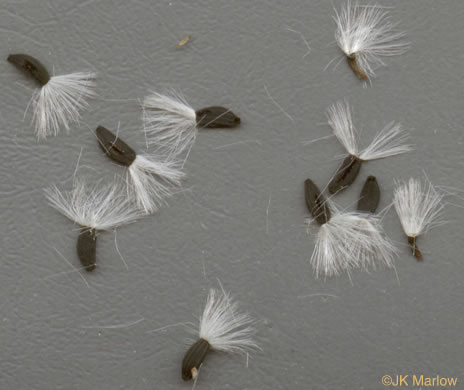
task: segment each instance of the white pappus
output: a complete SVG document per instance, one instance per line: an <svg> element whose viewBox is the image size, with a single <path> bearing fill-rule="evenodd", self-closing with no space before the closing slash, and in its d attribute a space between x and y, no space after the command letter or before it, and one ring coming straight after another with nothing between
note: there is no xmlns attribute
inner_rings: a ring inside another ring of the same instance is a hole
<svg viewBox="0 0 464 390"><path fill-rule="evenodd" d="M50 205L75 223L81 226L76 248L79 259L87 271L93 271L96 267L96 241L98 231L105 231L113 229L119 226L133 222L144 214L124 195L124 187L116 182L105 185L98 183L88 189L83 181L76 179L75 178L72 191L62 192L55 185L45 190L46 197Z"/></svg>
<svg viewBox="0 0 464 390"><path fill-rule="evenodd" d="M338 13L336 9L334 18L336 25L335 39L339 47L345 55L349 65L353 71L361 80L366 81L375 76L374 71L376 67L386 65L381 57L393 56L402 54L409 49L409 43L401 41L405 34L404 32L396 31L397 23L391 23L389 14L384 7L377 5L359 5L357 2L352 4L351 0L348 0Z"/></svg>
<svg viewBox="0 0 464 390"><path fill-rule="evenodd" d="M408 239L408 243L414 255L419 262L423 259L422 252L418 249L416 241L418 236L425 234L428 230L440 223L440 219L444 206L442 202L444 194L440 192L428 181L424 184L418 179L411 178L405 182L397 181L393 202L403 229Z"/></svg>
<svg viewBox="0 0 464 390"><path fill-rule="evenodd" d="M147 214L155 211L164 203L165 199L173 194L173 189L181 187L181 181L185 175L178 162L170 160L161 161L150 155L142 155L138 154L133 162L128 168L128 177L132 184L128 186L129 193L134 195L138 207L143 209Z"/></svg>
<svg viewBox="0 0 464 390"><path fill-rule="evenodd" d="M355 269L367 270L385 267L393 269L397 250L391 241L385 234L381 222L381 218L377 215L354 212L345 212L336 209L332 203L333 213L331 219L326 223L320 226L316 236L315 248L310 260L317 278L323 276L337 276L344 272L349 272Z"/></svg>
<svg viewBox="0 0 464 390"><path fill-rule="evenodd" d="M341 100L329 107L327 111L328 123L332 127L334 134L347 151L349 155L345 159L340 166L329 184L328 188L330 193L335 193L349 186L356 178L359 172L362 162L384 158L408 152L412 150L412 146L405 143L409 138L409 133L404 130L401 124L393 122L388 123L374 138L372 142L363 150L359 150L356 130L352 120L352 114L350 106L346 100Z"/></svg>
<svg viewBox="0 0 464 390"><path fill-rule="evenodd" d="M191 107L179 93L172 91L168 94L162 94L153 92L144 99L142 106L144 127L148 143L167 150L170 154L178 155L186 151L188 153L196 138L199 128L234 128L240 124L240 118L234 114L231 110L221 106L211 106L196 110Z"/></svg>
<svg viewBox="0 0 464 390"><path fill-rule="evenodd" d="M188 105L184 98L179 94L172 91L169 96L153 92L143 100L143 113L144 129L149 143L164 148L177 154L182 153L185 149L189 149L195 140L197 134L196 127L196 114L194 109Z"/></svg>
<svg viewBox="0 0 464 390"><path fill-rule="evenodd" d="M57 135L62 128L69 132L71 123L79 123L82 110L88 107L87 99L97 96L94 90L96 85L95 81L96 73L92 72L80 72L63 75L50 75L44 66L36 59L28 55L22 54L13 54L8 57L8 61L15 65L26 73L31 77L39 84L40 88L34 92L31 100L33 108L33 122L35 126L35 131L38 138L43 139L51 135Z"/></svg>
<svg viewBox="0 0 464 390"><path fill-rule="evenodd" d="M72 191L60 191L56 185L51 186L45 190L46 197L52 207L80 226L99 231L107 231L115 228L119 226L133 222L144 214L128 199L124 192L124 187L117 182L106 184L97 183L89 188L82 180L76 179L73 184Z"/></svg>
<svg viewBox="0 0 464 390"><path fill-rule="evenodd" d="M229 294L214 289L210 289L207 299L206 304L200 319L199 336L198 340L190 347L184 356L182 364L182 378L185 380L195 379L198 374L200 367L208 352L212 350L226 352L240 352L244 353L248 350L255 349L260 349L252 337L255 331L253 324L254 322L249 315L238 310L238 304L230 298Z"/></svg>
<svg viewBox="0 0 464 390"><path fill-rule="evenodd" d="M305 182L305 200L312 217L305 220L308 225L315 221L320 225L316 237L315 247L310 260L316 277L324 276L326 277L337 276L344 272L349 274L351 270L358 269L367 270L385 267L390 268L394 267L394 261L397 254L397 250L391 241L385 234L381 222L382 218L378 215L356 212L347 212L340 209L334 204L325 198L314 183L309 178Z"/></svg>

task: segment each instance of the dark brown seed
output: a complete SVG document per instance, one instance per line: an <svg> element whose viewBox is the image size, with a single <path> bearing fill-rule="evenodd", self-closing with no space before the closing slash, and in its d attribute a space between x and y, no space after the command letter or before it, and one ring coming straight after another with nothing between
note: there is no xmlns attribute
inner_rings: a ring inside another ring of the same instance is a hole
<svg viewBox="0 0 464 390"><path fill-rule="evenodd" d="M84 227L81 228L77 243L77 253L82 265L85 267L86 271L93 271L96 267L96 233L94 229Z"/></svg>
<svg viewBox="0 0 464 390"><path fill-rule="evenodd" d="M411 249L413 255L413 257L414 255L419 262L423 260L423 257L421 252L417 246L416 241L417 237L409 237L408 235L408 242L409 246Z"/></svg>
<svg viewBox="0 0 464 390"><path fill-rule="evenodd" d="M361 167L362 161L356 157L349 155L344 160L338 169L335 175L329 184L328 189L331 194L336 193L346 188L352 184L358 175Z"/></svg>
<svg viewBox="0 0 464 390"><path fill-rule="evenodd" d="M210 106L196 111L196 117L197 127L204 128L232 128L238 126L241 122L240 118L227 108L219 106Z"/></svg>
<svg viewBox="0 0 464 390"><path fill-rule="evenodd" d="M31 56L24 54L10 54L7 60L22 70L29 75L38 82L41 87L47 84L50 79L50 75L44 66L36 59Z"/></svg>
<svg viewBox="0 0 464 390"><path fill-rule="evenodd" d="M375 213L379 204L380 198L380 189L375 176L368 176L364 185L361 192L357 207L359 211L369 212L371 213Z"/></svg>
<svg viewBox="0 0 464 390"><path fill-rule="evenodd" d="M96 130L97 139L100 146L107 156L116 162L122 165L126 166L130 166L135 159L136 155L135 151L127 144L109 130L99 125Z"/></svg>
<svg viewBox="0 0 464 390"><path fill-rule="evenodd" d="M331 213L328 205L325 198L318 188L311 179L307 179L304 184L305 194L305 199L307 207L309 211L315 220L321 225L325 224L329 221L331 217Z"/></svg>
<svg viewBox="0 0 464 390"><path fill-rule="evenodd" d="M210 344L205 340L201 338L193 344L189 349L184 356L182 364L182 380L187 381L196 378L201 365L205 358L210 348Z"/></svg>
<svg viewBox="0 0 464 390"><path fill-rule="evenodd" d="M368 80L368 78L367 74L363 71L360 68L356 58L355 54L350 54L352 55L347 56L347 60L349 65L353 71L361 80L366 81Z"/></svg>

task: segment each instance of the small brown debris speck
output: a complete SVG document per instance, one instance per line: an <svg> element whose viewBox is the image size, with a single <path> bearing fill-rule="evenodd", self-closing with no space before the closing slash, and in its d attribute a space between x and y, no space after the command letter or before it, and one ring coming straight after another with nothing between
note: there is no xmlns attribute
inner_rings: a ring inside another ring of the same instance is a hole
<svg viewBox="0 0 464 390"><path fill-rule="evenodd" d="M182 47L188 43L192 38L192 36L191 35L187 35L186 37L179 42L176 46L177 50L178 49Z"/></svg>

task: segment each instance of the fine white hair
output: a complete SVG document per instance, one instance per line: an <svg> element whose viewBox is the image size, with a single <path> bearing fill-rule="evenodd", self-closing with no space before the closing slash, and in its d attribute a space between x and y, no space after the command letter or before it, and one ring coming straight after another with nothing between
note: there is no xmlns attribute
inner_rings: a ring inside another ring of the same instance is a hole
<svg viewBox="0 0 464 390"><path fill-rule="evenodd" d="M181 154L185 150L189 150L195 140L198 131L196 127L196 113L194 109L188 105L184 98L178 93L171 91L170 95L165 95L153 92L143 100L143 119L146 138L149 144L154 145L165 150L170 154L175 155Z"/></svg>
<svg viewBox="0 0 464 390"><path fill-rule="evenodd" d="M105 185L98 183L88 189L85 183L79 179L75 179L72 190L62 192L54 185L44 191L50 205L68 218L81 226L90 228L96 230L110 230L122 225L133 222L144 214L130 201L126 195L123 186L116 182Z"/></svg>
<svg viewBox="0 0 464 390"><path fill-rule="evenodd" d="M383 267L390 268L394 267L394 261L397 254L397 249L385 234L381 222L381 217L377 215L354 212L345 212L338 209L331 203L332 216L329 221L320 226L316 238L315 248L311 257L311 263L316 277L324 276L328 277L338 276L343 272L349 273L353 269L369 270ZM311 223L312 219L307 219L307 223Z"/></svg>
<svg viewBox="0 0 464 390"><path fill-rule="evenodd" d="M33 120L36 134L39 139L44 139L48 136L58 134L62 127L68 132L72 123L80 122L80 111L88 107L88 103L86 99L96 96L94 89L96 85L95 81L96 73L90 72L79 72L65 75L52 76L48 82L41 88L35 91L32 98L33 106Z"/></svg>
<svg viewBox="0 0 464 390"><path fill-rule="evenodd" d="M148 214L157 210L164 202L166 198L172 195L174 189L181 186L181 181L184 176L184 172L180 168L178 162L169 159L165 160L159 160L150 155L141 155L137 154L136 158L128 168L128 174L130 179L129 186L129 195L134 195L137 206L142 209Z"/></svg>
<svg viewBox="0 0 464 390"><path fill-rule="evenodd" d="M371 77L375 77L374 69L379 66L386 66L381 57L399 55L408 50L409 43L401 41L405 34L396 30L398 23L391 23L389 16L389 12L379 5L367 5L363 6L356 3L352 5L351 0L347 1L340 11L335 10L335 14L334 19L337 27L335 34L335 38L338 45L343 52L347 56L355 55L357 63L362 71Z"/></svg>
<svg viewBox="0 0 464 390"><path fill-rule="evenodd" d="M343 100L337 102L329 107L327 111L328 123L332 127L334 134L350 155L355 156L365 161L383 158L408 152L412 150L412 146L404 143L409 139L409 133L405 131L400 123L391 122L384 127L375 137L368 147L361 151L359 149L357 139L357 133L352 120L352 110L347 100Z"/></svg>
<svg viewBox="0 0 464 390"><path fill-rule="evenodd" d="M436 190L432 184L428 181L422 184L420 180L411 177L407 182L397 181L393 202L394 205L404 231L408 237L416 237L426 232L431 228L440 223L440 219L444 206L442 202L444 194Z"/></svg>
<svg viewBox="0 0 464 390"><path fill-rule="evenodd" d="M248 314L238 311L238 304L232 300L226 292L213 289L210 289L204 310L201 316L200 321L199 337L207 341L213 349L226 352L246 352L246 350L259 348L252 337L255 331L252 325L253 321Z"/></svg>

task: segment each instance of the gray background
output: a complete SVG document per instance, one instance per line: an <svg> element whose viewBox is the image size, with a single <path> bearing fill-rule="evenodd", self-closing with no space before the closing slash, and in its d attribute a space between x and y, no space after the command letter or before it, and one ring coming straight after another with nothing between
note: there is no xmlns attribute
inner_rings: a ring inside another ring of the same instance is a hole
<svg viewBox="0 0 464 390"><path fill-rule="evenodd" d="M34 55L57 74L88 70L98 71L98 97L69 135L63 133L38 144L30 124L30 112L22 119L34 85L4 60L2 66L0 150L1 154L0 389L175 389L192 387L180 379L180 364L189 334L184 326L175 324L196 321L210 287L218 287L218 279L259 322L257 339L264 351L251 354L247 369L245 356L217 354L208 358L196 386L200 389L380 389L382 375L417 374L460 377L458 388L464 388L462 317L464 302L462 246L462 208L448 204L443 218L449 223L430 232L419 241L426 260L420 265L410 255L394 210L384 219L388 234L402 249L396 265L399 283L393 270L354 274L324 281L314 279L309 262L314 238L307 236L303 221L307 215L301 186L308 176L323 186L334 172L343 149L333 137L307 146L307 142L331 134L324 113L326 107L344 96L351 101L366 144L385 123L396 119L412 130L415 152L366 164L354 186L336 199L345 208L354 204L367 174L376 174L383 191L382 208L391 202L395 178L421 177L424 170L434 184L463 188L463 30L464 2L421 0L381 2L395 7L393 13L412 44L410 52L387 60L389 67L379 69L372 87L364 88L344 62L323 72L329 61L341 54L334 43L333 3L326 1L250 1L212 0L190 1L1 1L2 59L14 51ZM144 144L138 102L150 89L163 90L171 87L181 91L195 108L217 103L232 108L244 120L240 130L201 132L189 158L184 192L173 197L161 212L119 229L116 242L129 267L127 271L117 252L113 233L100 234L98 245L98 269L93 274L82 274L89 286L55 250L54 246L76 268L80 266L75 252L76 226L46 204L42 189L52 183L68 189L82 147L81 172L91 182L123 172L101 153L90 130L101 124L114 130L120 121L122 138L142 151ZM189 33L194 39L180 51L174 46ZM312 48L310 55L300 35L287 29L301 32ZM265 85L270 95L291 117L284 115L267 95ZM447 199L462 207L461 198Z"/></svg>

